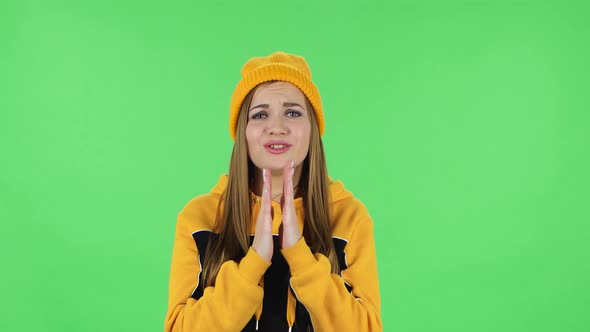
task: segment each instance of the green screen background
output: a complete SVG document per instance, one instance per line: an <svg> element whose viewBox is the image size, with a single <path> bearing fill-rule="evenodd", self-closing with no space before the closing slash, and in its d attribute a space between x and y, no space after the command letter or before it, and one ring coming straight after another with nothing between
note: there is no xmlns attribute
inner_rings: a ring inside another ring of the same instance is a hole
<svg viewBox="0 0 590 332"><path fill-rule="evenodd" d="M243 65L249 57L266 55L278 49L306 57L323 98L327 124L324 139L330 176L342 182L369 207L375 225L384 331L590 331L590 175L590 83L590 7L586 1L358 1L306 1L250 1L27 1L3 2L0 6L0 125L1 331L161 331L166 311L169 267L177 212L194 196L207 192L227 169L232 145L227 128L229 101Z"/></svg>

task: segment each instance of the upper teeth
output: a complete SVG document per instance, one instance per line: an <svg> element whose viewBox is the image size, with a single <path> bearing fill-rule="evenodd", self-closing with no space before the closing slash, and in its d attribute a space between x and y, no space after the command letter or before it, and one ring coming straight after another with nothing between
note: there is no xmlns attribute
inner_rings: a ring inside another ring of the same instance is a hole
<svg viewBox="0 0 590 332"><path fill-rule="evenodd" d="M285 145L281 144L277 145L270 145L271 148L276 149L281 149L285 147Z"/></svg>

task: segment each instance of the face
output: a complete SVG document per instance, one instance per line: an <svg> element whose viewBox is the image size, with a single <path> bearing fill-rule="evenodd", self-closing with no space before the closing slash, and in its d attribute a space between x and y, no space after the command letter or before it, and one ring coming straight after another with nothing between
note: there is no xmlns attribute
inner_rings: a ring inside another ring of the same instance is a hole
<svg viewBox="0 0 590 332"><path fill-rule="evenodd" d="M294 85L290 83L281 81L261 84L254 93L249 110L246 128L246 135L249 157L258 169L267 168L278 172L293 159L295 167L301 165L307 155L309 148L311 128L309 115L306 107L304 94Z"/></svg>

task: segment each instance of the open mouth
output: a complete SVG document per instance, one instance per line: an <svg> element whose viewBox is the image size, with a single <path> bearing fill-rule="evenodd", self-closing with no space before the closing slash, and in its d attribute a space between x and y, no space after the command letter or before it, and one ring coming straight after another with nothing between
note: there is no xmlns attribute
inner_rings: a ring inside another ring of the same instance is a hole
<svg viewBox="0 0 590 332"><path fill-rule="evenodd" d="M285 152L288 151L291 146L291 145L286 144L282 143L274 143L272 144L267 144L265 145L265 149L269 152L275 154L280 154Z"/></svg>

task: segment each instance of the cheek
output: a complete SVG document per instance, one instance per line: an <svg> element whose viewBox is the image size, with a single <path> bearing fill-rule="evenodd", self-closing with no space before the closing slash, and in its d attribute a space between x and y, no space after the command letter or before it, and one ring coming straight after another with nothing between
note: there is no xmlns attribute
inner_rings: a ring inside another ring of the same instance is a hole
<svg viewBox="0 0 590 332"><path fill-rule="evenodd" d="M260 126L257 126L257 123L252 124L248 123L246 126L245 131L246 143L248 151L247 154L252 159L259 159L261 155L261 151L262 149L260 145L261 137L262 134Z"/></svg>
<svg viewBox="0 0 590 332"><path fill-rule="evenodd" d="M247 126L245 131L245 135L247 148L248 157L251 153L253 148L253 144L255 141L255 137L253 136L253 132L251 127Z"/></svg>
<svg viewBox="0 0 590 332"><path fill-rule="evenodd" d="M248 146L250 146L250 144L254 143L256 139L256 132L254 128L248 124L246 127L245 132L245 134Z"/></svg>
<svg viewBox="0 0 590 332"><path fill-rule="evenodd" d="M311 129L310 125L308 123L303 125L302 125L298 128L297 133L298 131L298 140L301 144L301 152L307 154L307 152L309 148Z"/></svg>

